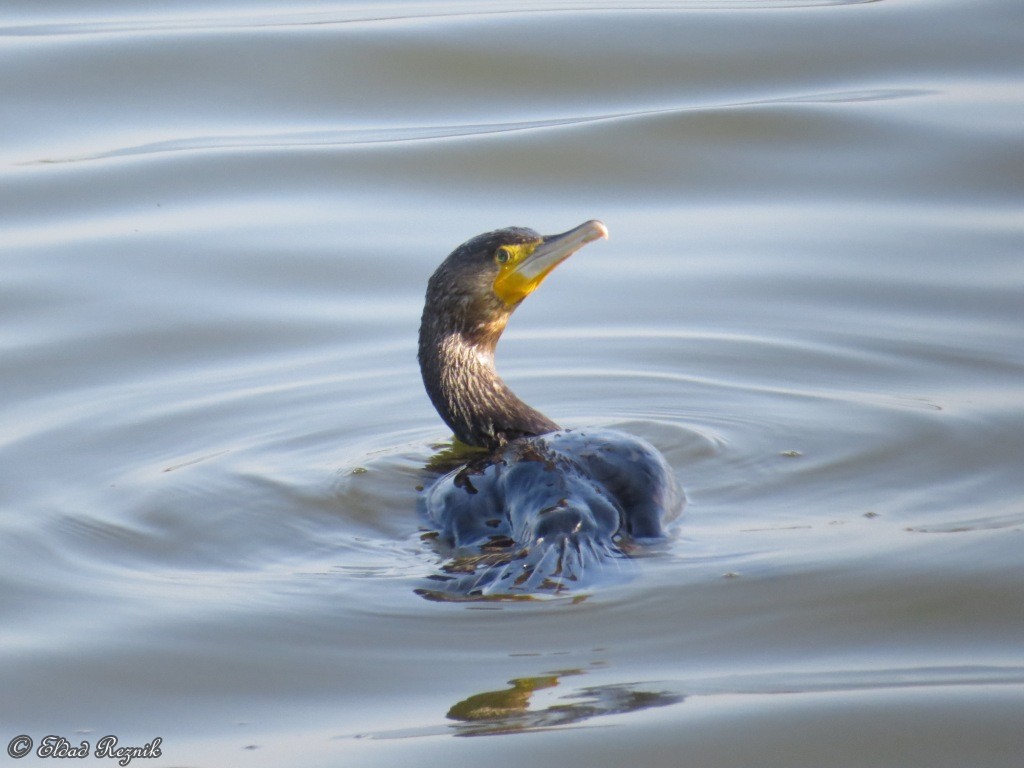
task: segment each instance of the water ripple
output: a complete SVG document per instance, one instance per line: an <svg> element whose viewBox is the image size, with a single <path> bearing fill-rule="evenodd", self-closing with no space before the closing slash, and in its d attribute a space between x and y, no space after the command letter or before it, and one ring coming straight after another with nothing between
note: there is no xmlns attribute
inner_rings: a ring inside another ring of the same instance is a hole
<svg viewBox="0 0 1024 768"><path fill-rule="evenodd" d="M82 155L39 159L14 163L18 165L50 165L191 151L300 149L318 147L342 147L417 142L511 133L684 113L708 113L723 110L779 105L869 102L917 97L931 92L923 89L893 88L878 88L787 96L768 99L704 105L690 105L506 122L349 128L255 134L207 135L138 144Z"/></svg>
<svg viewBox="0 0 1024 768"><path fill-rule="evenodd" d="M630 12L657 12L721 10L766 10L857 5L879 2L881 0L676 0L672 2L648 2L640 7L625 4L620 0L590 0L584 3L554 3L537 0L513 5L501 2L487 4L450 2L442 7L422 10L422 6L402 2L319 12L229 15L198 17L171 17L109 21L63 22L42 22L0 27L0 37L46 37L76 35L157 34L222 30L334 25L358 23L383 23L410 20L501 15L533 15L541 13Z"/></svg>

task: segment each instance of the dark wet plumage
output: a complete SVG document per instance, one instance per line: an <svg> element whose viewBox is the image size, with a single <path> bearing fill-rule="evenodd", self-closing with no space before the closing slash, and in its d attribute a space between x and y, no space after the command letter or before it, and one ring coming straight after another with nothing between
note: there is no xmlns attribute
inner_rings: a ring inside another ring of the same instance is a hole
<svg viewBox="0 0 1024 768"><path fill-rule="evenodd" d="M486 450L437 480L424 494L424 514L440 543L451 556L427 596L463 598L554 592L592 582L623 565L626 554L638 544L648 544L664 537L664 523L680 509L682 499L670 468L657 450L638 437L606 429L565 430L515 396L494 370L494 350L513 310L560 262L587 243L607 235L600 222L588 222L564 234L545 238L524 227L504 229L475 237L456 249L439 267L429 281L420 330L419 361L426 390L437 411L461 443Z"/></svg>

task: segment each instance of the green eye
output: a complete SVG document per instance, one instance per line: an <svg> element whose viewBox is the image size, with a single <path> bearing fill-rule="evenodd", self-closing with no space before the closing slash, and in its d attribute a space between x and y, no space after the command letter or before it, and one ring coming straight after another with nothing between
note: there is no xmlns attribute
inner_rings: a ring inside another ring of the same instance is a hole
<svg viewBox="0 0 1024 768"><path fill-rule="evenodd" d="M508 262L510 258L510 253L508 249L504 247L500 247L496 252L495 256L495 260L500 264L504 264Z"/></svg>

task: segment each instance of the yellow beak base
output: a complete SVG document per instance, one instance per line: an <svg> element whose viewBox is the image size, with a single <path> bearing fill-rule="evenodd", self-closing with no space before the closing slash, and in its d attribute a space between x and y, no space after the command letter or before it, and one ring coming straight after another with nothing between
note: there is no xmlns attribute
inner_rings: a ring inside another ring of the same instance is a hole
<svg viewBox="0 0 1024 768"><path fill-rule="evenodd" d="M596 240L608 238L607 228L599 221L591 220L565 233L547 237L538 243L504 246L508 256L493 284L495 293L507 306L514 307L521 302L540 285L555 267L585 245Z"/></svg>

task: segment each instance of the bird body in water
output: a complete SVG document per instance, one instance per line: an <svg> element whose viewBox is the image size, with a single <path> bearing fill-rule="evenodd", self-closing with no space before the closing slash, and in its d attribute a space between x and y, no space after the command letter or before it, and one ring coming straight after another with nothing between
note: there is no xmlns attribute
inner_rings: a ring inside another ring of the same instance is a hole
<svg viewBox="0 0 1024 768"><path fill-rule="evenodd" d="M565 233L545 238L530 229L514 227L478 235L454 250L429 279L420 330L418 357L426 390L437 411L461 443L488 451L437 480L425 493L425 515L441 541L455 553L439 580L447 592L469 597L559 590L581 583L598 563L620 561L633 546L664 538L664 522L679 511L682 497L670 468L657 450L640 438L612 430L565 430L517 397L494 370L495 347L513 311L555 267L586 244L608 236L602 223L589 221Z"/></svg>

